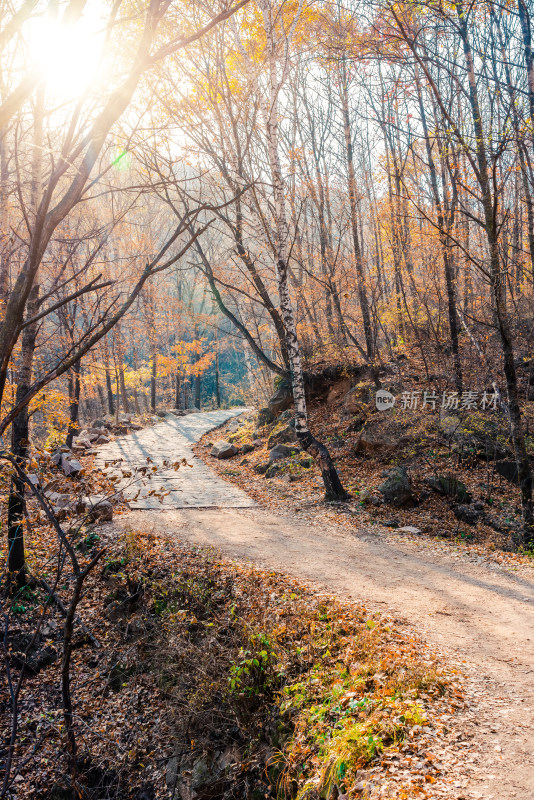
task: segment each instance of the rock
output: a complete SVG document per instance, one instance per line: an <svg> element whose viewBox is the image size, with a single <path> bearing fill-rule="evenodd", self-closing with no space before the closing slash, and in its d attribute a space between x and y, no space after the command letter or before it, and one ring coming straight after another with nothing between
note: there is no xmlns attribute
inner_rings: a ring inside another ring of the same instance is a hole
<svg viewBox="0 0 534 800"><path fill-rule="evenodd" d="M454 498L460 503L470 503L472 498L464 484L459 480L453 476L432 476L425 481L428 486L441 495Z"/></svg>
<svg viewBox="0 0 534 800"><path fill-rule="evenodd" d="M311 468L313 464L313 457L308 455L305 455L301 458L300 458L298 462L300 466L307 469Z"/></svg>
<svg viewBox="0 0 534 800"><path fill-rule="evenodd" d="M269 463L287 458L300 452L300 448L296 446L291 447L284 444L278 444L270 450L269 457Z"/></svg>
<svg viewBox="0 0 534 800"><path fill-rule="evenodd" d="M67 477L77 477L81 472L83 468L80 462L76 459L71 456L70 457L66 454L62 454L61 459L59 465L62 470Z"/></svg>
<svg viewBox="0 0 534 800"><path fill-rule="evenodd" d="M478 522L482 515L481 511L476 509L475 506L463 504L456 504L451 507L456 518L471 525L475 525Z"/></svg>
<svg viewBox="0 0 534 800"><path fill-rule="evenodd" d="M109 437L104 434L101 434L95 441L97 445L106 444L110 441Z"/></svg>
<svg viewBox="0 0 534 800"><path fill-rule="evenodd" d="M166 767L166 784L169 790L173 793L176 787L178 775L178 758L174 756L168 760Z"/></svg>
<svg viewBox="0 0 534 800"><path fill-rule="evenodd" d="M445 423L445 427L448 431L447 436L454 444L454 449L462 455L471 455L482 460L490 461L497 459L502 460L510 457L511 452L505 443L508 435L503 432L494 420L490 419L481 420L470 416L459 425L455 427L458 417L445 417L441 424Z"/></svg>
<svg viewBox="0 0 534 800"><path fill-rule="evenodd" d="M378 432L367 428L362 430L354 446L354 452L358 454L371 455L384 452L392 451L395 447L395 443Z"/></svg>
<svg viewBox="0 0 534 800"><path fill-rule="evenodd" d="M131 422L130 423L130 429L134 431L138 431L143 429L143 425L137 422L133 421Z"/></svg>
<svg viewBox="0 0 534 800"><path fill-rule="evenodd" d="M105 428L106 424L104 420L102 419L96 419L91 423L91 427L95 429L98 428Z"/></svg>
<svg viewBox="0 0 534 800"><path fill-rule="evenodd" d="M258 474L265 474L270 465L269 462L264 462L257 464L253 467L253 471Z"/></svg>
<svg viewBox="0 0 534 800"><path fill-rule="evenodd" d="M255 438L252 442L252 444L254 448L258 448L263 446L263 442L259 438Z"/></svg>
<svg viewBox="0 0 534 800"><path fill-rule="evenodd" d="M280 382L274 394L268 401L268 408L273 416L273 417L277 417L291 405L293 401L292 389L288 381L284 379L280 381Z"/></svg>
<svg viewBox="0 0 534 800"><path fill-rule="evenodd" d="M217 440L213 445L210 455L218 459L226 459L230 458L234 456L239 452L237 447L231 443L223 440Z"/></svg>
<svg viewBox="0 0 534 800"><path fill-rule="evenodd" d="M73 447L84 450L91 448L92 443L88 435L85 437L80 436L73 440Z"/></svg>
<svg viewBox="0 0 534 800"><path fill-rule="evenodd" d="M370 410L369 406L373 398L376 388L374 384L366 383L359 383L348 391L346 393L343 400L342 413L345 416L352 416Z"/></svg>
<svg viewBox="0 0 534 800"><path fill-rule="evenodd" d="M349 378L343 378L343 379L336 381L329 390L326 400L326 404L332 406L339 406L342 397L346 396L351 388L351 382Z"/></svg>
<svg viewBox="0 0 534 800"><path fill-rule="evenodd" d="M275 462L270 464L264 474L264 477L268 479L273 477L282 470L282 466L278 462Z"/></svg>
<svg viewBox="0 0 534 800"><path fill-rule="evenodd" d="M98 495L84 497L82 501L84 509L82 513L86 514L89 522L111 522L113 518L113 506L110 500Z"/></svg>
<svg viewBox="0 0 534 800"><path fill-rule="evenodd" d="M498 474L505 478L508 481L512 483L519 484L519 479L518 474L517 463L514 461L501 461L503 460L495 462L495 468Z"/></svg>
<svg viewBox="0 0 534 800"><path fill-rule="evenodd" d="M70 504L72 499L71 495L67 494L59 493L55 491L45 491L44 495L50 504L56 508L61 509L66 508Z"/></svg>
<svg viewBox="0 0 534 800"><path fill-rule="evenodd" d="M273 422L275 417L268 407L264 407L259 410L256 421L256 425L260 428Z"/></svg>
<svg viewBox="0 0 534 800"><path fill-rule="evenodd" d="M453 438L461 429L461 421L459 417L451 415L449 415L440 419L438 427L443 434L448 438Z"/></svg>
<svg viewBox="0 0 534 800"><path fill-rule="evenodd" d="M242 454L246 454L252 452L255 448L254 444L248 443L244 443L246 444L241 445L241 452Z"/></svg>
<svg viewBox="0 0 534 800"><path fill-rule="evenodd" d="M25 665L26 670L35 676L40 670L56 661L58 657L56 650L50 645L44 644L44 638L39 633L35 638L30 634L20 633L15 633L10 637L11 653L14 662L19 666Z"/></svg>
<svg viewBox="0 0 534 800"><path fill-rule="evenodd" d="M165 418L167 414L167 412L163 411L157 411L156 414L157 417L161 418ZM129 422L129 420L126 421Z"/></svg>
<svg viewBox="0 0 534 800"><path fill-rule="evenodd" d="M294 426L294 412L290 407L284 411L278 416L278 422L287 421Z"/></svg>
<svg viewBox="0 0 534 800"><path fill-rule="evenodd" d="M388 471L386 481L378 488L383 496L385 502L398 507L409 506L413 506L415 502L410 479L406 470L404 467L396 467Z"/></svg>
<svg viewBox="0 0 534 800"><path fill-rule="evenodd" d="M191 773L191 787L193 790L198 789L204 785L214 783L218 778L220 774L220 770L214 761L207 757L201 757L195 761Z"/></svg>
<svg viewBox="0 0 534 800"><path fill-rule="evenodd" d="M290 425L288 425L272 432L268 439L267 443L269 450L277 444L292 442L296 442L296 434L294 428Z"/></svg>
<svg viewBox="0 0 534 800"><path fill-rule="evenodd" d="M399 524L398 520L392 519L391 520L387 520L383 522L383 525L387 527L394 528L394 529L399 528Z"/></svg>
<svg viewBox="0 0 534 800"><path fill-rule="evenodd" d="M398 532L401 533L406 533L416 535L422 533L421 529L418 528L414 526L404 526L398 528Z"/></svg>

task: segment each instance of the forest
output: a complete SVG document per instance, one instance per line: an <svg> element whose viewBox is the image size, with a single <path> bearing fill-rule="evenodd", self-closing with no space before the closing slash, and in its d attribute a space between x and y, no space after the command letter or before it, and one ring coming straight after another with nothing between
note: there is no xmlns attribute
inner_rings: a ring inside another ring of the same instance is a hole
<svg viewBox="0 0 534 800"><path fill-rule="evenodd" d="M486 776L493 771L517 790L498 797L532 798L532 773L518 754L467 771L447 757L458 730L483 760L485 751L472 729L470 690L454 667L462 651L426 645L417 610L456 607L514 620L518 656L530 663L533 589L534 341L534 5L526 0L0 0L0 534L3 671L0 758L0 798L179 800L218 798L491 798ZM404 574L416 639L400 624L392 561L395 548L416 549L427 568L452 552L498 566L502 588L517 570L523 599L506 589L485 597L463 573L453 602L434 571L418 587L417 568ZM380 556L351 552L331 577L328 525L344 536L380 536ZM486 637L481 626L465 633L472 676L500 660L502 636ZM361 574L342 586L339 571L383 556L388 578L358 592ZM291 549L308 528L306 554L316 553L315 573ZM505 596L524 604L517 613L502 605ZM490 666L491 680L514 683ZM260 510L280 522L260 521Z"/></svg>

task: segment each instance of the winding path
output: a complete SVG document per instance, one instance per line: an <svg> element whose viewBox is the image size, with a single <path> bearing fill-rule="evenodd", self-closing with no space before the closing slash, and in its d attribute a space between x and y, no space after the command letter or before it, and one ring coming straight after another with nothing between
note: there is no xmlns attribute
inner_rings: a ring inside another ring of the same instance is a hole
<svg viewBox="0 0 534 800"><path fill-rule="evenodd" d="M192 413L182 417L169 414L156 425L118 438L111 442L98 448L93 466L109 476L114 475L117 479L115 486L123 495L132 509L222 508L242 508L255 506L254 502L245 492L223 480L193 453L192 447L204 434L243 413L246 409L237 408L200 413ZM179 464L178 469L173 468L175 463Z"/></svg>
<svg viewBox="0 0 534 800"><path fill-rule="evenodd" d="M134 510L114 523L124 528L139 528L191 542L214 546L229 556L288 573L340 597L353 598L387 614L397 624L426 637L431 646L441 652L449 663L456 663L465 671L472 698L469 715L470 745L468 752L458 743L458 759L464 770L455 797L489 800L534 800L534 571L526 568L517 574L490 561L447 546L439 547L425 540L409 542L375 530L352 531L269 512L255 505L247 496L212 473L208 466L196 460L194 470L185 471L181 491L204 500L206 508L165 505L159 514ZM205 414L167 421L149 430L155 435L147 439L148 431L118 441L120 450L129 457L140 451L125 439L142 441L142 452L156 441L159 452L177 453L180 447L190 448L190 443L224 417Z"/></svg>

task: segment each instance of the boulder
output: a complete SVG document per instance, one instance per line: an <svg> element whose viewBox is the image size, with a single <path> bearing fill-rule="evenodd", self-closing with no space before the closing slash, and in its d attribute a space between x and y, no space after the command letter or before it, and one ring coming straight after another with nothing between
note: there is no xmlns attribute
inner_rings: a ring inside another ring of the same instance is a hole
<svg viewBox="0 0 534 800"><path fill-rule="evenodd" d="M472 505L458 503L452 506L452 510L456 518L460 521L466 522L467 524L474 525L478 522L482 515L482 512Z"/></svg>
<svg viewBox="0 0 534 800"><path fill-rule="evenodd" d="M296 434L295 429L290 425L285 426L272 432L268 439L267 444L270 449L277 444L287 443L296 441Z"/></svg>
<svg viewBox="0 0 534 800"><path fill-rule="evenodd" d="M97 445L107 444L110 440L108 436L104 434L100 434L95 441Z"/></svg>
<svg viewBox="0 0 534 800"><path fill-rule="evenodd" d="M86 436L79 435L76 439L73 440L73 447L84 450L91 448L92 444L91 440L88 435Z"/></svg>
<svg viewBox="0 0 534 800"><path fill-rule="evenodd" d="M218 459L227 459L232 457L236 455L239 451L237 447L231 443L223 440L219 440L214 443L210 455Z"/></svg>
<svg viewBox="0 0 534 800"><path fill-rule="evenodd" d="M71 495L57 492L53 491L45 491L44 495L50 504L56 508L64 508L68 507L72 500Z"/></svg>
<svg viewBox="0 0 534 800"><path fill-rule="evenodd" d="M293 401L292 389L288 381L284 379L279 384L275 392L268 402L268 407L273 417L277 417L291 405Z"/></svg>
<svg viewBox="0 0 534 800"><path fill-rule="evenodd" d="M130 424L130 429L134 431L138 431L143 429L143 426L139 423L132 421Z"/></svg>
<svg viewBox="0 0 534 800"><path fill-rule="evenodd" d="M300 447L296 446L288 446L284 444L278 444L270 450L269 457L269 463L273 464L273 462L287 458L300 452Z"/></svg>
<svg viewBox="0 0 534 800"><path fill-rule="evenodd" d="M262 440L258 438L254 438L254 439L252 442L252 444L254 448L258 448L263 446L263 444Z"/></svg>
<svg viewBox="0 0 534 800"><path fill-rule="evenodd" d="M113 506L110 500L107 499L98 495L93 496L88 496L83 498L83 503L84 509L81 513L86 513L89 522L111 522L113 518Z"/></svg>
<svg viewBox="0 0 534 800"><path fill-rule="evenodd" d="M270 465L268 461L257 464L253 467L253 471L258 474L265 474Z"/></svg>
<svg viewBox="0 0 534 800"><path fill-rule="evenodd" d="M357 439L354 448L355 454L370 455L374 455L378 453L390 452L394 450L395 446L394 442L379 432L368 428L362 430Z"/></svg>
<svg viewBox="0 0 534 800"><path fill-rule="evenodd" d="M77 477L81 472L83 468L80 462L71 455L70 452L61 454L59 462L56 462L67 477Z"/></svg>
<svg viewBox="0 0 534 800"><path fill-rule="evenodd" d="M275 462L270 464L264 474L264 478L269 479L275 477L275 475L281 471L282 467L278 462Z"/></svg>
<svg viewBox="0 0 534 800"><path fill-rule="evenodd" d="M385 481L379 488L385 502L396 507L411 506L415 505L415 500L410 479L405 467L395 467L387 471L387 476Z"/></svg>
<svg viewBox="0 0 534 800"><path fill-rule="evenodd" d="M425 481L428 486L441 495L454 498L461 504L470 503L472 498L463 482L452 476L432 476Z"/></svg>
<svg viewBox="0 0 534 800"><path fill-rule="evenodd" d="M241 445L241 452L242 454L246 454L251 452L255 449L254 444L248 443L244 443L246 444Z"/></svg>
<svg viewBox="0 0 534 800"><path fill-rule="evenodd" d="M342 410L343 416L351 416L362 413L370 404L376 390L375 384L365 383L360 383L347 391L343 399Z"/></svg>
<svg viewBox="0 0 534 800"><path fill-rule="evenodd" d="M268 407L264 407L259 410L257 417L256 422L257 427L261 428L273 422L275 418L273 414Z"/></svg>
<svg viewBox="0 0 534 800"><path fill-rule="evenodd" d="M163 411L157 411L156 414L156 416L160 418L164 418L167 416L167 412ZM131 421L129 420L125 420L129 423Z"/></svg>
<svg viewBox="0 0 534 800"><path fill-rule="evenodd" d="M105 428L106 426L104 419L95 419L91 424L91 428L97 429L98 428Z"/></svg>
<svg viewBox="0 0 534 800"><path fill-rule="evenodd" d="M512 483L519 484L519 479L517 465L515 461L506 460L502 460L495 463L495 468L498 474L505 478L508 481Z"/></svg>

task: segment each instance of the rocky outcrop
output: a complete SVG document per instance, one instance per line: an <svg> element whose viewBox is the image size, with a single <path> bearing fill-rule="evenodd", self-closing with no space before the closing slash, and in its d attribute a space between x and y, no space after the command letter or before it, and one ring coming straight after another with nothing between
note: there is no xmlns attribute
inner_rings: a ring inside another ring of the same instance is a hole
<svg viewBox="0 0 534 800"><path fill-rule="evenodd" d="M221 440L217 440L213 445L211 450L210 455L218 459L227 459L232 457L236 455L239 451L237 447L233 444L227 441Z"/></svg>
<svg viewBox="0 0 534 800"><path fill-rule="evenodd" d="M413 493L411 481L405 467L395 467L386 472L386 479L379 489L386 503L399 507L407 507L415 505L416 501L415 497Z"/></svg>
<svg viewBox="0 0 534 800"><path fill-rule="evenodd" d="M453 476L432 476L425 481L428 486L436 492L444 496L454 498L458 503L463 504L470 503L472 499L464 483Z"/></svg>
<svg viewBox="0 0 534 800"><path fill-rule="evenodd" d="M290 446L283 444L278 444L270 450L269 457L269 463L291 457L293 455L295 455L300 452L300 447L295 445L296 446Z"/></svg>
<svg viewBox="0 0 534 800"><path fill-rule="evenodd" d="M278 417L283 411L289 408L293 401L292 389L289 381L284 379L279 383L275 392L268 402L268 408L274 418Z"/></svg>

